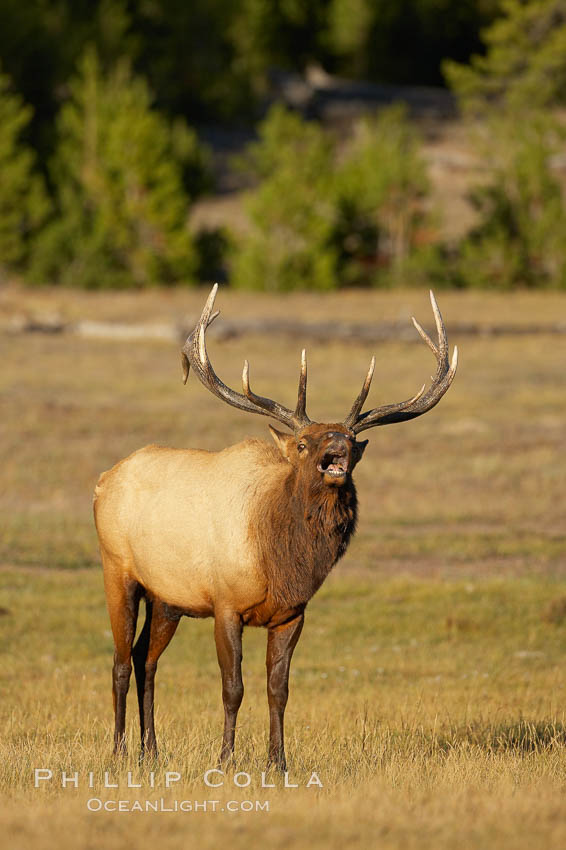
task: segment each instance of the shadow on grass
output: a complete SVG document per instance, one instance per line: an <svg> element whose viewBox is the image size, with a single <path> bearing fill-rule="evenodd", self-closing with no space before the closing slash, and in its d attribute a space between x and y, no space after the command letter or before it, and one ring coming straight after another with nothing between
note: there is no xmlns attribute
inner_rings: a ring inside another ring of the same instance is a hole
<svg viewBox="0 0 566 850"><path fill-rule="evenodd" d="M521 720L515 723L487 724L470 724L462 728L456 728L447 733L430 735L429 746L432 751L448 752L468 746L481 749L493 753L535 753L547 751L566 745L566 726L562 723L547 721L532 722Z"/></svg>

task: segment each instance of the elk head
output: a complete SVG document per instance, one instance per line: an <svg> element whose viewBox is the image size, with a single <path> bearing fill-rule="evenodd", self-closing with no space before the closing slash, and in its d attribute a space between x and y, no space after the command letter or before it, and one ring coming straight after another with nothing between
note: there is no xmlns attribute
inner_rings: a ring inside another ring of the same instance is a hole
<svg viewBox="0 0 566 850"><path fill-rule="evenodd" d="M357 442L355 434L342 424L326 424L312 423L293 435L283 433L269 425L269 430L282 454L297 471L308 473L310 480L318 478L327 486L338 487L346 483L356 464L361 458L368 441Z"/></svg>
<svg viewBox="0 0 566 850"><path fill-rule="evenodd" d="M369 391L375 366L375 356L371 361L364 383L350 411L342 423L326 424L312 422L306 414L307 364L304 349L302 353L297 403L294 411L268 398L257 395L252 391L249 381L249 363L245 361L242 374L243 394L236 392L223 383L214 372L207 353L205 338L206 330L219 314L213 307L218 287L216 283L208 298L200 319L181 350L185 384L192 366L203 385L215 395L231 405L245 411L271 417L289 428L293 434L283 433L269 425L270 432L282 454L297 471L309 469L321 482L330 487L338 487L345 484L362 455L368 441L357 441L357 435L368 428L405 421L421 415L434 407L451 385L457 369L457 347L450 362L446 332L440 312L432 291L430 295L439 340L435 344L413 317L413 322L419 334L435 355L437 362L436 373L427 391L425 384L412 398L399 403L384 405L361 413Z"/></svg>

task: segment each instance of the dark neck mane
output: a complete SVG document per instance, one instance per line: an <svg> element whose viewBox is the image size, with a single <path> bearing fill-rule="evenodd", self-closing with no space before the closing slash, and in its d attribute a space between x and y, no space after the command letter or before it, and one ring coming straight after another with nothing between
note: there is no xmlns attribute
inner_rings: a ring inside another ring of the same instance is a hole
<svg viewBox="0 0 566 850"><path fill-rule="evenodd" d="M269 595L276 605L289 608L306 604L323 582L334 565L344 553L355 529L357 513L356 491L351 477L343 487L326 486L322 481L306 480L290 469L282 488L280 480L260 503L251 532L258 544L261 566L267 579Z"/></svg>

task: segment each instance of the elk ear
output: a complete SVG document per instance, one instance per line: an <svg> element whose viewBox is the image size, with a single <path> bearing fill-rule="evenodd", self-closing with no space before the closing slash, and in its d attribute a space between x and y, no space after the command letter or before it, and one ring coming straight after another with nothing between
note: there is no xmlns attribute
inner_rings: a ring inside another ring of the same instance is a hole
<svg viewBox="0 0 566 850"><path fill-rule="evenodd" d="M295 442L293 436L279 431L271 425L268 425L270 433L284 458L289 459L291 445Z"/></svg>
<svg viewBox="0 0 566 850"><path fill-rule="evenodd" d="M356 453L356 458L355 462L357 463L361 459L366 448L370 440L366 440L354 443L354 449Z"/></svg>

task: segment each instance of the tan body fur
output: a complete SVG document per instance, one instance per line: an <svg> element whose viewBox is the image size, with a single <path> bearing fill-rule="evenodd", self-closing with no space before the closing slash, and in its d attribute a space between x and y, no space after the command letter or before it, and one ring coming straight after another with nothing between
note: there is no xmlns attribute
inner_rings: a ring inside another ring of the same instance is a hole
<svg viewBox="0 0 566 850"><path fill-rule="evenodd" d="M218 608L229 609L247 619L251 610L266 600L267 580L262 571L249 531L253 505L266 498L270 489L289 476L291 468L274 446L258 440L248 440L219 452L174 449L149 446L134 453L100 477L95 493L95 520L101 544L107 593L126 578L138 582L152 595L192 616L212 616Z"/></svg>

